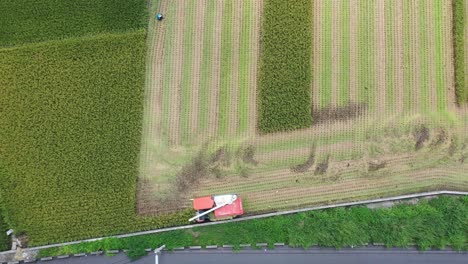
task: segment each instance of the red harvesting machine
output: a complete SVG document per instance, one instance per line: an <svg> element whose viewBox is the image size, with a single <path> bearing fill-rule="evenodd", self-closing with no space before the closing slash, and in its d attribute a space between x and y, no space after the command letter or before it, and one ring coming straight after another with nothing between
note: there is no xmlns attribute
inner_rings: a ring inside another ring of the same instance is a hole
<svg viewBox="0 0 468 264"><path fill-rule="evenodd" d="M201 222L211 221L222 220L233 218L244 214L241 197L235 194L229 194L225 195L218 195L201 197L193 199L193 207L196 211L196 215L189 220L190 222L195 220L200 223Z"/></svg>

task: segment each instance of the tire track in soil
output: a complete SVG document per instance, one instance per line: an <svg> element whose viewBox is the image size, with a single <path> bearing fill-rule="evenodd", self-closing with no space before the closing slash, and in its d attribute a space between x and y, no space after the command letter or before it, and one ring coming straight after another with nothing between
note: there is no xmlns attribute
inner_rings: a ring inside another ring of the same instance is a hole
<svg viewBox="0 0 468 264"><path fill-rule="evenodd" d="M214 23L215 29L213 33L212 54L212 71L211 86L210 93L209 122L208 126L209 136L213 136L217 134L218 128L219 104L220 79L221 71L221 46L223 17L224 1L216 1L215 11L215 19Z"/></svg>
<svg viewBox="0 0 468 264"><path fill-rule="evenodd" d="M178 2L176 14L177 18L175 25L175 39L173 59L173 64L170 89L172 94L171 98L171 102L169 106L169 115L170 119L168 136L171 145L180 145L181 138L180 135L181 95L182 91L181 89L183 76L184 56L184 48L185 18L185 1L181 0L177 0Z"/></svg>
<svg viewBox="0 0 468 264"><path fill-rule="evenodd" d="M350 101L354 103L358 103L358 94L357 90L358 84L358 76L357 69L356 65L358 65L358 45L359 47L358 41L359 15L358 0L349 0L350 4L350 21L349 25L350 39L350 88L349 86ZM344 0L342 1L348 1Z"/></svg>
<svg viewBox="0 0 468 264"><path fill-rule="evenodd" d="M239 123L239 113L238 109L239 93L239 75L240 67L239 69L240 61L240 42L242 21L243 3L245 1L240 0L236 0L234 4L234 11L232 27L233 27L232 33L232 65L233 63L232 72L232 85L230 97L230 101L228 119L229 117L228 126L228 135L233 136L237 134Z"/></svg>
<svg viewBox="0 0 468 264"><path fill-rule="evenodd" d="M446 77L445 84L447 88L447 95L446 97L449 111L455 112L458 110L455 92L455 79L454 64L453 60L454 56L453 30L453 12L452 1L444 1L445 7L444 9L445 13L442 17L445 19L445 27L443 31L445 42L445 46L446 52L445 56L446 62L445 60ZM467 2L467 0L464 1Z"/></svg>
<svg viewBox="0 0 468 264"><path fill-rule="evenodd" d="M395 34L396 38L395 53L395 65L396 69L395 74L396 79L395 82L395 113L399 114L403 113L404 109L404 71L405 67L404 62L403 26L403 1L407 0L395 0L396 15L394 20L395 26Z"/></svg>
<svg viewBox="0 0 468 264"><path fill-rule="evenodd" d="M320 109L320 95L321 75L323 67L322 66L322 57L321 53L322 47L322 38L323 18L322 20L323 0L314 0L313 15L313 56L313 71L312 78L313 78L311 90L313 100L312 105L314 109Z"/></svg>
<svg viewBox="0 0 468 264"><path fill-rule="evenodd" d="M339 94L338 96L339 91L340 77L340 68L341 64L340 57L340 44L341 40L340 35L340 29L341 1L332 1L332 31L331 35L332 51L332 65L331 88L331 106L336 107L342 103L338 102Z"/></svg>
<svg viewBox="0 0 468 264"><path fill-rule="evenodd" d="M435 39L432 34L435 32L434 17L434 8L433 1L425 1L427 6L426 11L427 9L427 29L429 33L428 42L429 53L427 54L428 58L429 84L429 93L430 99L429 97L430 109L432 111L437 111L437 100L436 71L435 62L436 52L435 48L436 42L435 44Z"/></svg>
<svg viewBox="0 0 468 264"><path fill-rule="evenodd" d="M258 80L259 62L260 52L261 24L261 20L263 9L263 0L250 0L253 10L253 29L251 32L251 69L250 80L249 103L249 134L251 138L255 138L257 130L257 96Z"/></svg>
<svg viewBox="0 0 468 264"><path fill-rule="evenodd" d="M203 46L204 39L205 17L207 11L206 8L207 4L207 0L196 0L197 2L195 9L196 15L194 25L194 31L193 33L195 38L194 41L193 53L192 74L192 85L191 94L190 121L189 128L190 132L193 137L197 135L198 119L199 96L201 81L201 69L203 61L203 49L208 47Z"/></svg>
<svg viewBox="0 0 468 264"><path fill-rule="evenodd" d="M374 33L376 45L375 54L375 60L374 65L377 67L375 79L376 86L378 93L377 93L375 105L377 106L377 115L385 115L386 103L386 39L385 16L385 0L376 0L375 10L376 26L374 27L375 31Z"/></svg>

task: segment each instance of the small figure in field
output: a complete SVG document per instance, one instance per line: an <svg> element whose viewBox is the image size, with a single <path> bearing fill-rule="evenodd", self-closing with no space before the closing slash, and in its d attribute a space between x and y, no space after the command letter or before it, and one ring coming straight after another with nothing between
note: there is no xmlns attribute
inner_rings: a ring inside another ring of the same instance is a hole
<svg viewBox="0 0 468 264"><path fill-rule="evenodd" d="M164 18L163 14L159 13L156 14L156 19L159 21L163 20Z"/></svg>

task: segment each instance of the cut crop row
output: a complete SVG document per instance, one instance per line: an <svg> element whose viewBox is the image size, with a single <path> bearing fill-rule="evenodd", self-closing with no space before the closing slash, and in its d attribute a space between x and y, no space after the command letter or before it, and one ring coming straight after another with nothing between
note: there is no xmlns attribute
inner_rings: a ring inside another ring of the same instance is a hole
<svg viewBox="0 0 468 264"><path fill-rule="evenodd" d="M312 5L311 0L302 0L293 2L281 0L266 0L264 4L261 44L262 48L259 83L259 116L258 125L261 133L266 133L291 130L310 126L312 122L310 86L311 80L311 57Z"/></svg>

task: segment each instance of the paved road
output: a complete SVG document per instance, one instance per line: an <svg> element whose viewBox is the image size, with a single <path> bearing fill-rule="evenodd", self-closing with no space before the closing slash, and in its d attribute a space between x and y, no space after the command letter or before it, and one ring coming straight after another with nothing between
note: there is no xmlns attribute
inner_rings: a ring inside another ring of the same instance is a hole
<svg viewBox="0 0 468 264"><path fill-rule="evenodd" d="M363 264L367 263L392 264L468 264L468 254L444 251L419 252L415 250L400 250L396 249L388 250L380 248L350 249L346 249L338 251L331 249L316 249L308 250L284 248L285 249L265 250L243 250L239 252L234 252L222 249L214 250L184 251L171 253L169 252L163 252L159 259L159 264L187 263L188 264L229 264L240 263L245 264L256 263L281 264L285 263L292 264L312 263L329 264ZM42 263L57 264L125 264L129 263L136 264L155 264L154 254L151 254L135 262L131 262L125 255L121 254L113 257L99 256L91 256L48 261Z"/></svg>

